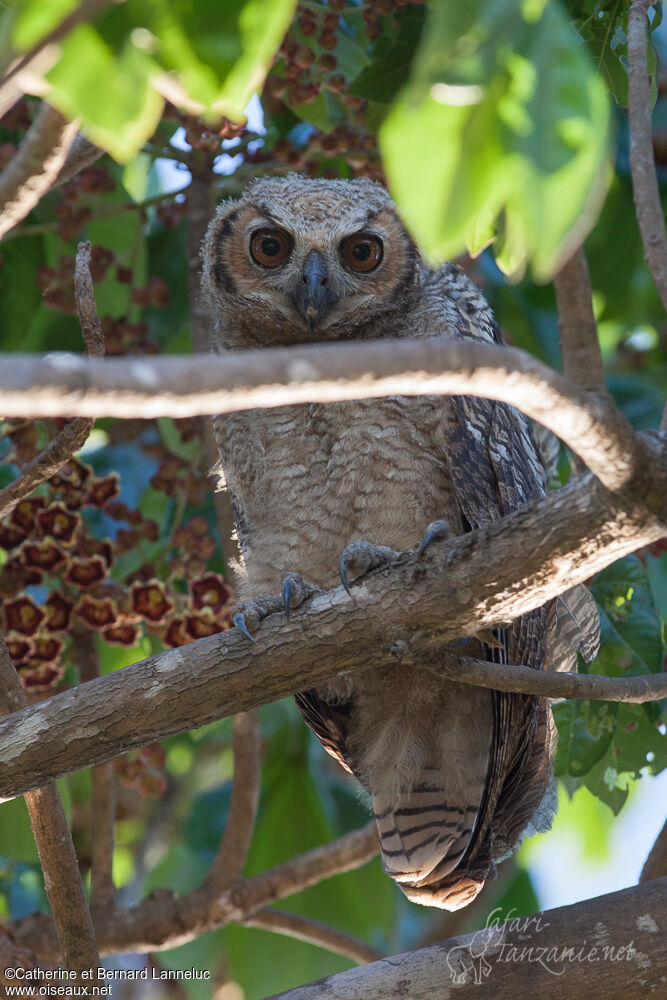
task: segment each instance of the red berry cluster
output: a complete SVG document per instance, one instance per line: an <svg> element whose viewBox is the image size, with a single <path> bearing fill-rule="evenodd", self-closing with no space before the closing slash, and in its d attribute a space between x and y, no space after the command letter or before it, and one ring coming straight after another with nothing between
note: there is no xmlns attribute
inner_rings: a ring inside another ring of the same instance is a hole
<svg viewBox="0 0 667 1000"><path fill-rule="evenodd" d="M2 619L10 654L27 690L52 688L63 676L66 644L74 626L98 633L105 642L134 647L146 630L161 637L167 646L177 646L230 627L231 592L220 575L207 569L207 562L218 549L204 517L193 517L161 542L158 523L120 500L120 483L117 474L96 475L90 465L73 458L49 479L41 494L24 499L0 523L0 548L4 557L0 570ZM192 469L164 446L150 445L150 451L163 459L152 485L181 501L201 500L206 488L205 474ZM103 511L107 518L120 523L114 538L95 536L85 509ZM20 464L15 441L26 451L23 428L16 423L8 425L5 435L13 445L7 459ZM131 572L122 569L118 562L129 553L140 553L146 545L153 561L145 560ZM196 437L195 421L182 421L181 439ZM177 462L179 477L168 477L164 470ZM35 445L33 441L27 451L31 458Z"/></svg>
<svg viewBox="0 0 667 1000"><path fill-rule="evenodd" d="M162 746L156 743L148 746L137 752L132 752L114 760L114 767L121 783L124 787L134 789L147 798L160 798L166 790L168 782L164 773L165 761L165 752Z"/></svg>

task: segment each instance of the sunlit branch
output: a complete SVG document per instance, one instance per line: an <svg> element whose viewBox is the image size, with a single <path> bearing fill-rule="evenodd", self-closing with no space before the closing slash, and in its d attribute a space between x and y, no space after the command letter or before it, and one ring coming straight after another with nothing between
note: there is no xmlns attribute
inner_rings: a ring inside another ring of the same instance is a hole
<svg viewBox="0 0 667 1000"><path fill-rule="evenodd" d="M317 345L225 354L221 356L91 360L75 355L50 355L40 359L26 355L11 355L11 365L0 360L0 411L7 416L52 416L181 417L307 402L327 402L392 395L461 394L480 396L510 403L559 436L609 489L620 489L646 462L636 436L625 417L610 403L585 391L522 350L489 344L428 339L421 341L388 341Z"/></svg>

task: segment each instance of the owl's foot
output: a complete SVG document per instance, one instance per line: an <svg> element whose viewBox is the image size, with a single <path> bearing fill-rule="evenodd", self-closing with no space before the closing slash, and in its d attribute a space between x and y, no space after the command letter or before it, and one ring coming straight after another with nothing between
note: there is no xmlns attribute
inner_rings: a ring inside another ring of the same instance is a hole
<svg viewBox="0 0 667 1000"><path fill-rule="evenodd" d="M284 612L289 622L290 611L297 608L311 596L321 590L303 579L300 574L288 572L282 575L282 593L278 595L266 595L239 605L233 617L234 623L250 641L256 641L252 634L257 628L262 619L275 613Z"/></svg>
<svg viewBox="0 0 667 1000"><path fill-rule="evenodd" d="M417 547L416 553L419 558L424 554L432 542L444 540L450 536L451 532L449 523L445 520L437 520L430 523L427 527L423 537Z"/></svg>
<svg viewBox="0 0 667 1000"><path fill-rule="evenodd" d="M357 541L348 545L343 552L339 561L339 572L342 583L346 591L350 594L350 584L355 582L371 570L390 564L401 554L388 546L380 546L364 541Z"/></svg>

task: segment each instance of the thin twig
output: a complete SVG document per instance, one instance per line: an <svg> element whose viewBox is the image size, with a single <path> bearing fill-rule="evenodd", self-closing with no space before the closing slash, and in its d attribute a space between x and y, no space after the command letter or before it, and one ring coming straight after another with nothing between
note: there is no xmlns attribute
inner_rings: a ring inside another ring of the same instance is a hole
<svg viewBox="0 0 667 1000"><path fill-rule="evenodd" d="M62 185L95 162L104 154L104 150L91 142L82 135L78 133L74 139L61 169L53 183L54 188Z"/></svg>
<svg viewBox="0 0 667 1000"><path fill-rule="evenodd" d="M594 674L583 674L549 671L542 672L523 665L497 664L440 650L435 661L425 664L422 659L419 665L455 681L481 687L510 692L539 695L555 699L585 699L634 704L640 704L661 699L667 697L667 674L663 673L626 677L612 677Z"/></svg>
<svg viewBox="0 0 667 1000"><path fill-rule="evenodd" d="M639 883L667 876L667 820L661 830L647 858L640 875Z"/></svg>
<svg viewBox="0 0 667 1000"><path fill-rule="evenodd" d="M258 712L253 710L234 716L233 758L234 762L233 787L226 828L219 850L206 877L204 886L212 891L220 892L227 888L241 876L253 834L259 796L260 778L260 737Z"/></svg>
<svg viewBox="0 0 667 1000"><path fill-rule="evenodd" d="M209 356L109 359L103 362L74 355L50 355L40 360L28 355L6 355L12 364L0 364L0 411L9 416L83 415L150 418L165 415L181 417L309 402L332 402L394 395L463 394L481 396L510 403L552 431L574 451L609 489L620 490L637 472L646 470L646 459L640 441L625 417L609 402L585 391L522 350L483 343L427 339L419 340L307 345Z"/></svg>
<svg viewBox="0 0 667 1000"><path fill-rule="evenodd" d="M592 292L588 265L583 248L579 247L555 276L554 281L558 313L564 375L589 392L607 394L597 328L592 301Z"/></svg>
<svg viewBox="0 0 667 1000"><path fill-rule="evenodd" d="M382 952L370 946L355 936L342 932L323 923L303 916L265 907L243 920L243 926L276 932L317 946L347 957L359 964L363 964L379 960L386 956Z"/></svg>
<svg viewBox="0 0 667 1000"><path fill-rule="evenodd" d="M95 934L83 890L76 856L65 812L55 782L50 782L43 787L25 794L25 800L44 875L44 884L51 909L59 943L68 969L79 974L99 967L99 956L95 941ZM0 715L9 714L28 705L27 697L11 660L4 638L0 634Z"/></svg>
<svg viewBox="0 0 667 1000"><path fill-rule="evenodd" d="M94 419L78 416L65 426L41 453L29 462L14 481L0 491L0 518L8 513L25 497L59 470L85 443L94 424ZM89 356L100 358L104 355L104 335L96 309L92 279L90 273L90 242L79 244L76 260L74 281L76 305L84 341Z"/></svg>
<svg viewBox="0 0 667 1000"><path fill-rule="evenodd" d="M18 75L27 69L32 68L32 64L36 62L45 50L62 39L78 24L83 21L90 21L108 4L110 0L85 0L26 53L15 60L13 64L7 68L0 80L0 118L20 95L21 90L17 80Z"/></svg>
<svg viewBox="0 0 667 1000"><path fill-rule="evenodd" d="M44 103L39 111L19 149L0 176L0 239L29 213L52 186L64 163L69 149L77 132L77 122L69 122L56 110Z"/></svg>
<svg viewBox="0 0 667 1000"><path fill-rule="evenodd" d="M90 906L92 913L114 909L113 859L114 847L115 802L114 762L108 761L91 768L92 787L91 806L91 883ZM81 682L85 683L99 676L99 659L93 633L82 625L76 624L72 633L72 648L74 661L79 671Z"/></svg>
<svg viewBox="0 0 667 1000"><path fill-rule="evenodd" d="M90 270L91 246L89 240L78 244L75 264L74 283L74 290L76 306L85 345L89 356L101 358L104 354L105 347L102 326L97 312L92 278Z"/></svg>
<svg viewBox="0 0 667 1000"><path fill-rule="evenodd" d="M653 5L652 0L632 0L628 17L628 32L627 45L629 96L628 110L630 129L630 160L635 208L645 251L645 257L664 308L667 312L667 238L654 160L651 123L652 109L647 60L647 9Z"/></svg>
<svg viewBox="0 0 667 1000"><path fill-rule="evenodd" d="M564 375L586 390L603 396L607 396L596 322L593 307L589 268L583 248L580 246L555 276L554 283L558 313ZM575 475L582 475L585 471L585 465L577 454L572 454L571 461Z"/></svg>

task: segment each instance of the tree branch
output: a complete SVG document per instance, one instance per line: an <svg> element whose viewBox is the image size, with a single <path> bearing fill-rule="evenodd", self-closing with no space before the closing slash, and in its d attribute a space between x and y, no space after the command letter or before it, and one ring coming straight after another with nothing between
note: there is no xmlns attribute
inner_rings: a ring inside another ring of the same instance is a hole
<svg viewBox="0 0 667 1000"><path fill-rule="evenodd" d="M647 462L636 434L616 407L583 390L522 350L482 343L433 339L312 345L247 352L230 352L221 356L91 360L75 355L50 355L40 360L28 355L0 356L0 411L7 416L53 416L180 417L308 402L331 402L388 395L461 394L481 396L510 403L559 436L609 489L621 489Z"/></svg>
<svg viewBox="0 0 667 1000"><path fill-rule="evenodd" d="M661 521L647 512L644 497L618 505L589 475L479 530L444 542L433 543L422 558L410 552L399 557L393 567L374 572L353 586L350 597L342 587L316 595L287 621L281 613L263 620L255 643L247 642L237 628L161 654L55 696L0 722L0 796L13 796L58 775L90 765L148 743L278 699L354 670L399 661L407 648L414 655L414 642L423 642L424 658L438 645L508 621L539 606L628 553L663 536L667 519L667 458L654 458L650 504L663 512Z"/></svg>
<svg viewBox="0 0 667 1000"><path fill-rule="evenodd" d="M95 162L103 155L105 151L91 142L82 135L78 133L74 139L61 169L53 183L54 188L62 185Z"/></svg>
<svg viewBox="0 0 667 1000"><path fill-rule="evenodd" d="M92 789L91 808L91 874L90 907L93 912L103 909L112 909L115 905L112 869L113 865L115 814L115 790L113 761L108 761L91 768ZM87 682L99 676L99 661L94 635L82 625L76 624L73 628L72 654L82 682Z"/></svg>
<svg viewBox="0 0 667 1000"><path fill-rule="evenodd" d="M623 996L624 1000L640 1000L663 991L667 962L667 944L663 930L667 920L667 878L583 902L504 922L430 947L381 960L274 996L266 1000L381 1000L392 997L408 997L412 1000L431 1000L435 997L473 998L546 996L551 1000L574 1000L579 997L600 1000Z"/></svg>
<svg viewBox="0 0 667 1000"><path fill-rule="evenodd" d="M630 145L630 161L635 209L645 251L645 257L664 308L667 312L667 238L654 160L651 123L652 109L647 60L647 11L653 0L632 0L628 16L627 56L628 60Z"/></svg>
<svg viewBox="0 0 667 1000"><path fill-rule="evenodd" d="M427 663L427 668L435 673L463 683L517 693L533 694L555 699L586 699L639 704L667 698L667 674L663 673L628 677L611 677L594 674L559 673L550 671L541 672L522 665L502 665L458 655L452 651L438 650L431 663ZM418 653L414 660L419 660Z"/></svg>
<svg viewBox="0 0 667 1000"><path fill-rule="evenodd" d="M77 417L65 426L41 453L26 465L15 480L0 491L0 518L8 513L25 497L59 470L85 443L94 424L94 419L86 417ZM90 242L79 244L76 260L74 284L76 305L85 346L89 356L102 358L104 354L104 335L96 309L92 279L90 273Z"/></svg>
<svg viewBox="0 0 667 1000"><path fill-rule="evenodd" d="M243 870L253 834L256 814L259 798L260 776L260 744L259 719L255 710L236 715L234 719L234 733L233 748L234 768L232 794L224 836L217 854L204 882L206 888L220 893L238 879Z"/></svg>
<svg viewBox="0 0 667 1000"><path fill-rule="evenodd" d="M276 932L298 939L347 957L360 964L372 962L382 959L384 955L355 936L339 931L323 923L298 915L266 907L243 920L243 926Z"/></svg>
<svg viewBox="0 0 667 1000"><path fill-rule="evenodd" d="M83 890L76 856L62 802L55 783L49 784L27 793L25 800L44 876L45 890L50 904L58 940L68 969L79 974L99 967L99 960L92 923ZM10 657L4 638L0 634L0 716L27 707L28 701Z"/></svg>
<svg viewBox="0 0 667 1000"><path fill-rule="evenodd" d="M260 909L340 873L357 869L373 858L378 852L376 824L373 820L362 828L347 834L327 845L315 848L285 863L237 883L222 893L212 893L204 888L194 890L176 899L170 892L158 890L134 908L96 915L96 931L101 954L108 955L129 952L145 952L168 949L184 944L209 931L234 923L240 923ZM36 914L16 922L12 929L19 944L28 942L40 957L58 960L58 946L51 921L46 915Z"/></svg>
<svg viewBox="0 0 667 1000"><path fill-rule="evenodd" d="M19 149L0 176L0 239L26 216L52 186L65 162L67 154L77 132L77 122L69 122L57 111L44 103L39 111Z"/></svg>
<svg viewBox="0 0 667 1000"><path fill-rule="evenodd" d="M563 372L572 382L592 393L607 395L595 316L593 311L591 286L588 265L583 248L579 247L554 277L563 363Z"/></svg>

